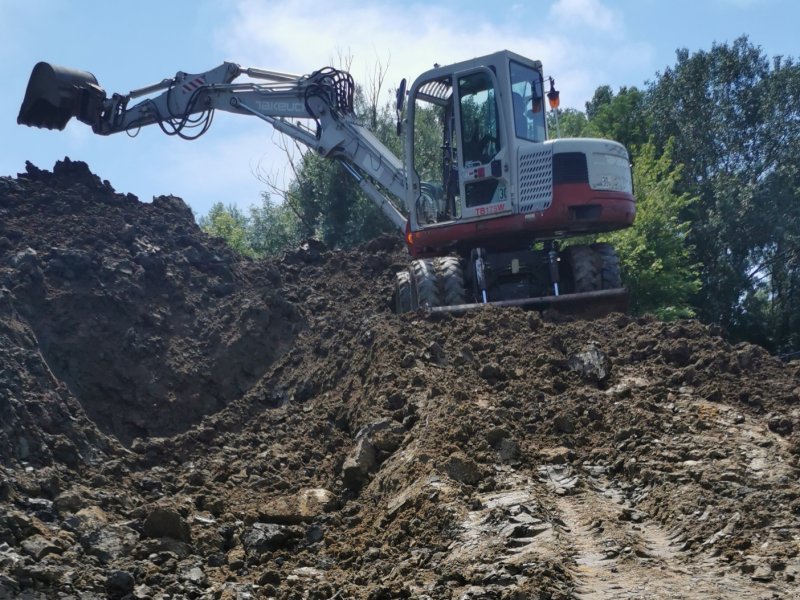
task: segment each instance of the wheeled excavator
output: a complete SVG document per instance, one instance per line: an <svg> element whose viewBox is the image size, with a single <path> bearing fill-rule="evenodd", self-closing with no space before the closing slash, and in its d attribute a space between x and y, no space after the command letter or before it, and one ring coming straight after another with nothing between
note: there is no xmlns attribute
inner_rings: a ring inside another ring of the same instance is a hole
<svg viewBox="0 0 800 600"><path fill-rule="evenodd" d="M122 94L108 96L91 73L40 62L33 69L18 118L19 124L62 130L72 117L91 126L96 135L130 132L155 124L168 134L192 140L208 130L215 110L256 117L325 157L338 161L403 235L411 258L408 268L396 273L394 301L398 314L423 309L433 312L463 311L483 305L528 306L597 315L627 308L627 291L621 284L619 257L608 243L561 246L570 237L621 229L634 223L635 207L628 151L620 144L611 140L582 138L548 139L545 98L553 108L559 100L551 77L547 93L541 62L505 50L485 56L434 68L420 75L408 88L404 79L397 89L398 134L403 136L404 160L398 158L354 115L354 79L347 72L328 67L303 76L226 63L202 73L179 72L161 82ZM441 147L432 153L422 138L435 128Z"/></svg>

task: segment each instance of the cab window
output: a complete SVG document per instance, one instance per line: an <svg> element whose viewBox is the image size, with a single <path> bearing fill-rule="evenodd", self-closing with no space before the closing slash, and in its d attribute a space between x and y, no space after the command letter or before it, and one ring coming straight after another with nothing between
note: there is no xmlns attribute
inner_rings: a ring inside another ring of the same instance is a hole
<svg viewBox="0 0 800 600"><path fill-rule="evenodd" d="M496 102L496 96L491 76L485 72L479 72L458 78L461 124L461 130L463 146L463 166L467 167L489 163L500 149L498 127L498 116Z"/></svg>

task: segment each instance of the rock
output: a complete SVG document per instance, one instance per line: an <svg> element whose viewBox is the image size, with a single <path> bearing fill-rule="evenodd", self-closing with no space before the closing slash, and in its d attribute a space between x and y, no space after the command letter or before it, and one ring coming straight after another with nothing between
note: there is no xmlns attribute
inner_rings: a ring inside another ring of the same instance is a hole
<svg viewBox="0 0 800 600"><path fill-rule="evenodd" d="M61 554L64 549L59 545L41 535L35 535L22 541L21 545L24 551L37 560L41 560L45 556L49 554Z"/></svg>
<svg viewBox="0 0 800 600"><path fill-rule="evenodd" d="M506 378L499 364L491 362L482 366L479 371L479 376L484 379L490 382L495 382Z"/></svg>
<svg viewBox="0 0 800 600"><path fill-rule="evenodd" d="M0 599L6 599L19 598L18 594L20 590L19 582L6 575L0 574Z"/></svg>
<svg viewBox="0 0 800 600"><path fill-rule="evenodd" d="M192 553L192 549L186 542L167 537L152 539L143 539L138 542L131 552L133 556L140 559L145 558L153 554L168 553L182 559L187 557Z"/></svg>
<svg viewBox="0 0 800 600"><path fill-rule="evenodd" d="M75 513L85 506L86 502L80 493L73 491L60 493L54 500L54 507L58 513L62 514L69 513Z"/></svg>
<svg viewBox="0 0 800 600"><path fill-rule="evenodd" d="M208 578L202 569L198 566L188 566L182 569L179 575L179 579L184 582L200 587L207 587L208 583Z"/></svg>
<svg viewBox="0 0 800 600"><path fill-rule="evenodd" d="M769 582L773 580L773 575L772 571L768 565L760 565L755 568L754 572L750 576L752 580L762 582Z"/></svg>
<svg viewBox="0 0 800 600"><path fill-rule="evenodd" d="M447 364L447 359L445 351L439 343L433 340L426 348L423 355L426 361L436 365L442 366Z"/></svg>
<svg viewBox="0 0 800 600"><path fill-rule="evenodd" d="M311 525L306 531L306 535L305 537L307 542L312 544L320 542L324 537L324 533L322 528L318 525Z"/></svg>
<svg viewBox="0 0 800 600"><path fill-rule="evenodd" d="M468 485L475 485L484 477L480 469L476 462L461 452L450 454L450 456L444 465L444 471L453 479L461 483Z"/></svg>
<svg viewBox="0 0 800 600"><path fill-rule="evenodd" d="M553 421L553 428L556 433L570 434L575 432L575 426L573 420L568 417L564 415L560 415L555 417Z"/></svg>
<svg viewBox="0 0 800 600"><path fill-rule="evenodd" d="M133 592L135 584L134 576L128 571L117 570L111 572L107 577L105 583L105 588L110 598L120 598Z"/></svg>
<svg viewBox="0 0 800 600"><path fill-rule="evenodd" d="M771 416L768 421L768 426L770 430L780 435L785 436L791 435L793 428L793 423L791 419L777 415L775 416Z"/></svg>
<svg viewBox="0 0 800 600"><path fill-rule="evenodd" d="M295 536L295 533L287 527L275 524L267 523L254 523L242 536L242 543L248 553L261 554L265 552L279 549L287 546L291 538Z"/></svg>
<svg viewBox="0 0 800 600"><path fill-rule="evenodd" d="M520 451L519 446L516 441L508 438L503 438L496 447L499 459L503 462L512 462L518 458Z"/></svg>
<svg viewBox="0 0 800 600"><path fill-rule="evenodd" d="M378 422L379 426L375 428L366 435L376 450L390 454L399 448L403 441L407 430L402 424L392 420L389 419Z"/></svg>
<svg viewBox="0 0 800 600"><path fill-rule="evenodd" d="M188 543L191 543L191 530L189 525L177 511L173 509L165 507L156 507L150 513L145 520L143 528L145 537L155 538L168 537Z"/></svg>
<svg viewBox="0 0 800 600"><path fill-rule="evenodd" d="M271 585L276 586L280 585L281 581L280 573L276 571L271 569L266 569L261 575L258 580L259 585Z"/></svg>
<svg viewBox="0 0 800 600"><path fill-rule="evenodd" d="M32 565L26 565L19 568L15 574L19 576L20 580L31 579L41 585L42 584L50 586L59 584L70 568L66 566L53 564L49 564L46 562L39 563Z"/></svg>
<svg viewBox="0 0 800 600"><path fill-rule="evenodd" d="M4 568L10 573L16 565L23 563L28 559L11 549L11 547L6 543L0 543L0 567Z"/></svg>
<svg viewBox="0 0 800 600"><path fill-rule="evenodd" d="M343 484L349 489L358 491L368 481L370 472L373 472L377 464L374 446L366 439L362 438L356 442L355 446L343 463L342 470Z"/></svg>
<svg viewBox="0 0 800 600"><path fill-rule="evenodd" d="M103 563L107 563L130 553L139 538L138 533L126 525L120 524L113 524L99 528L81 536L80 542L86 553L97 557Z"/></svg>
<svg viewBox="0 0 800 600"><path fill-rule="evenodd" d="M209 554L207 559L207 563L209 567L221 567L227 563L227 559L225 555L220 552L214 552L216 553Z"/></svg>
<svg viewBox="0 0 800 600"><path fill-rule="evenodd" d="M296 495L269 500L258 511L259 517L262 521L281 524L297 524L311 520L330 509L334 498L333 494L329 490L321 488L306 488L299 491Z"/></svg>
<svg viewBox="0 0 800 600"><path fill-rule="evenodd" d="M504 428L499 427L495 427L486 432L486 439L489 444L493 447L497 447L502 439L510 437L509 432Z"/></svg>
<svg viewBox="0 0 800 600"><path fill-rule="evenodd" d="M543 463L550 464L564 464L571 461L574 454L574 452L568 448L561 446L557 447L551 448L544 448L539 450L539 455Z"/></svg>
<svg viewBox="0 0 800 600"><path fill-rule="evenodd" d="M609 376L611 372L611 364L607 355L601 351L593 344L588 344L582 351L569 357L567 364L569 369L573 371L577 371L585 379L599 383L605 381Z"/></svg>

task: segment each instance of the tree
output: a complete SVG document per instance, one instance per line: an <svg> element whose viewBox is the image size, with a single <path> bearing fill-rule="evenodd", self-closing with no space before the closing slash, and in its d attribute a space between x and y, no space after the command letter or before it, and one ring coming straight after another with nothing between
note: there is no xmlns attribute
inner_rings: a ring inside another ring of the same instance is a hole
<svg viewBox="0 0 800 600"><path fill-rule="evenodd" d="M380 210L362 191L350 174L345 171L337 161L322 157L297 146L290 146L298 151L290 153L287 145L285 154L290 161L294 177L286 189L279 189L272 181L266 180L272 192L278 194L304 227L306 235L317 237L327 245L336 248L348 248L383 234L394 232L394 227ZM354 95L354 110L358 119L366 125L393 152L400 153L401 143L397 135L392 105L388 103L381 104L386 73L386 66L378 60L366 87L357 84ZM352 57L339 55L338 60L343 69L348 70L352 62Z"/></svg>
<svg viewBox="0 0 800 600"><path fill-rule="evenodd" d="M275 203L267 193L263 194L261 207L251 206L247 215L234 205L225 206L221 203L216 203L206 216L200 218L199 223L201 229L210 235L224 239L229 246L244 255L256 258L278 255L288 248L297 245L303 238L301 225L292 211L284 204Z"/></svg>
<svg viewBox="0 0 800 600"><path fill-rule="evenodd" d="M587 137L587 133L588 121L586 115L582 112L575 109L568 108L566 109L558 109L558 115L556 118L556 112L551 110L548 114L547 119L548 136L552 139L558 137L566 138L573 137Z"/></svg>
<svg viewBox="0 0 800 600"><path fill-rule="evenodd" d="M637 214L635 223L631 228L600 236L600 240L612 243L619 255L626 284L630 288L632 309L636 313L653 313L663 318L689 317L695 315L690 302L700 286L697 266L692 262L691 247L686 243L691 224L681 216L694 200L686 194L676 194L675 189L680 178L681 168L674 166L671 154L672 143L659 156L653 143L646 143L638 149L633 171L634 186L637 202Z"/></svg>
<svg viewBox="0 0 800 600"><path fill-rule="evenodd" d="M677 65L664 71L649 87L647 109L657 145L663 146L674 138L673 158L684 166L678 189L699 198L686 211L693 224L690 240L701 268L702 287L695 301L702 319L724 325L735 337L758 341L774 349L798 349L798 324L795 316L800 310L800 300L796 283L800 225L797 177L800 154L800 68L790 59L775 58L772 63L745 36L730 44L714 44L711 50L691 54L685 49L677 51Z"/></svg>
<svg viewBox="0 0 800 600"><path fill-rule="evenodd" d="M199 223L200 228L210 235L224 239L230 247L247 256L254 256L254 251L249 242L249 225L247 216L234 205L225 206L220 202L214 204L207 215L200 218Z"/></svg>
<svg viewBox="0 0 800 600"><path fill-rule="evenodd" d="M251 206L249 219L247 225L247 241L255 256L261 257L268 256L277 256L287 249L298 245L304 237L302 225L297 217L287 204L273 201L268 193L262 193L262 207Z"/></svg>
<svg viewBox="0 0 800 600"><path fill-rule="evenodd" d="M596 91L592 101L587 103L587 113L588 123L582 134L591 137L599 137L615 140L626 146L634 154L637 148L648 142L650 135L651 123L645 111L646 103L646 95L635 87L622 87L615 95L607 86L603 86Z"/></svg>

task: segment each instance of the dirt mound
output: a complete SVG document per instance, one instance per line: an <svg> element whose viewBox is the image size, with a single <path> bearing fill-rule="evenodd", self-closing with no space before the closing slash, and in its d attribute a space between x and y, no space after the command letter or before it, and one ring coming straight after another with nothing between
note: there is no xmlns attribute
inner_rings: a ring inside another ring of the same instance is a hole
<svg viewBox="0 0 800 600"><path fill-rule="evenodd" d="M16 312L35 336L39 352L57 380L65 384L99 428L126 443L139 436L170 435L184 430L205 414L218 411L260 377L274 359L289 347L301 320L295 308L279 294L279 272L267 266L242 261L218 240L211 240L197 228L190 209L179 198L162 196L145 205L134 197L116 194L111 186L90 173L85 164L66 161L56 164L53 174L29 165L25 176L0 181L0 246L4 259L0 264L0 282Z"/></svg>
<svg viewBox="0 0 800 600"><path fill-rule="evenodd" d="M50 174L29 167L27 176L0 180L0 341L4 479L0 487L0 595L52 598L453 598L791 598L799 571L800 363L784 364L754 345L731 345L715 330L691 321L669 324L617 314L590 323L514 310L487 309L458 317L394 316L389 309L394 271L406 261L399 240L378 239L352 252L331 252L312 242L272 263L247 262L198 231L181 200L165 197L147 205L116 193L77 163L63 163Z"/></svg>

